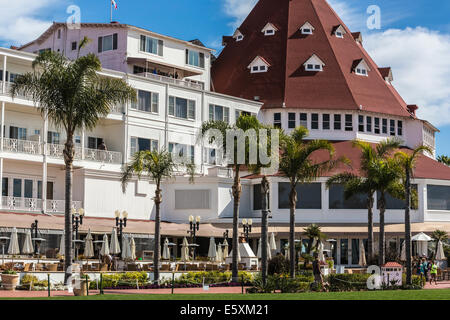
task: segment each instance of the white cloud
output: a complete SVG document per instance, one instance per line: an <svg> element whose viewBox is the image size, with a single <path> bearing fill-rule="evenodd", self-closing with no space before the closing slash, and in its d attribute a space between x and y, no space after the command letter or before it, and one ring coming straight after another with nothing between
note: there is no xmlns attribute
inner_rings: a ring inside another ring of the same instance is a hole
<svg viewBox="0 0 450 320"><path fill-rule="evenodd" d="M23 44L36 38L51 25L51 21L47 21L38 17L38 15L43 13L44 11L53 8L58 1L56 0L41 0L37 1L23 0L0 0L0 10L3 14L0 20L0 41L15 44Z"/></svg>
<svg viewBox="0 0 450 320"><path fill-rule="evenodd" d="M365 15L365 11L363 11L355 5L351 5L341 0L327 0L327 1L344 23L352 30L363 30L366 26L366 22L367 16Z"/></svg>
<svg viewBox="0 0 450 320"><path fill-rule="evenodd" d="M394 85L408 104L417 104L420 108L418 112L419 116L439 126L450 124L450 35L420 27L402 29L392 29L382 32L369 34L364 37L364 45L366 49L380 66L392 66L394 75Z"/></svg>
<svg viewBox="0 0 450 320"><path fill-rule="evenodd" d="M253 8L258 1L259 0L224 0L224 10L227 15L233 18L233 21L229 25L235 29L240 25Z"/></svg>

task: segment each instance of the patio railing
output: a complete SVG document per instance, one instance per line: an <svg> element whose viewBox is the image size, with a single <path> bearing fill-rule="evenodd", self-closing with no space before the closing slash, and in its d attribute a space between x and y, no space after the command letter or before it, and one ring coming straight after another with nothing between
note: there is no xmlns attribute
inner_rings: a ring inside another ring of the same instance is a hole
<svg viewBox="0 0 450 320"><path fill-rule="evenodd" d="M200 90L203 90L203 85L201 84L186 80L181 80L156 74L146 72L140 73L136 75L146 77L151 79L163 82L177 85Z"/></svg>
<svg viewBox="0 0 450 320"><path fill-rule="evenodd" d="M24 140L5 138L4 137L3 143L3 147L4 151L8 152L21 153L37 155L41 154L42 152L40 143L36 141Z"/></svg>
<svg viewBox="0 0 450 320"><path fill-rule="evenodd" d="M31 198L20 197L8 196L2 196L2 203L1 208L13 211L18 211L41 212L43 209L43 199ZM53 213L64 213L65 204L65 200L46 200L46 211ZM72 208L78 209L82 207L82 201L72 201Z"/></svg>

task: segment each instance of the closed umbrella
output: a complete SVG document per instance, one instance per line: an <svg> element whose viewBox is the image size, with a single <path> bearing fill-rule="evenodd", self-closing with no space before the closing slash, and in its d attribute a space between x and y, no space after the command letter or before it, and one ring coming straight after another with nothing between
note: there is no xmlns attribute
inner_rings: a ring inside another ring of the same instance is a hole
<svg viewBox="0 0 450 320"><path fill-rule="evenodd" d="M211 261L215 261L216 257L217 257L217 253L215 241L214 237L211 237L210 239L210 243L208 253L208 257Z"/></svg>
<svg viewBox="0 0 450 320"><path fill-rule="evenodd" d="M262 257L262 252L261 239L259 239L258 242L257 255L258 259L261 259Z"/></svg>
<svg viewBox="0 0 450 320"><path fill-rule="evenodd" d="M93 239L89 228L85 241L84 256L86 258L90 258L94 256Z"/></svg>
<svg viewBox="0 0 450 320"><path fill-rule="evenodd" d="M121 251L119 243L117 234L117 230L114 228L113 228L111 237L110 248L110 254L115 255L116 255L122 252Z"/></svg>
<svg viewBox="0 0 450 320"><path fill-rule="evenodd" d="M366 258L365 250L363 241L361 240L360 239L359 252L359 265L363 267L367 265Z"/></svg>
<svg viewBox="0 0 450 320"><path fill-rule="evenodd" d="M325 262L325 257L323 251L324 253L324 246L322 242L320 242L318 248L318 252L319 250L318 255L319 261L324 262Z"/></svg>
<svg viewBox="0 0 450 320"><path fill-rule="evenodd" d="M165 240L163 246L163 250L162 257L164 260L168 260L170 259L170 255L169 242L168 238L165 238Z"/></svg>
<svg viewBox="0 0 450 320"><path fill-rule="evenodd" d="M189 245L187 240L185 236L182 243L181 260L185 262L189 260Z"/></svg>
<svg viewBox="0 0 450 320"><path fill-rule="evenodd" d="M285 247L285 259L288 260L290 259L290 247L291 246L287 245Z"/></svg>
<svg viewBox="0 0 450 320"><path fill-rule="evenodd" d="M402 247L401 250L401 258L400 256L401 261L405 261L407 260L406 255L406 241L403 241Z"/></svg>
<svg viewBox="0 0 450 320"><path fill-rule="evenodd" d="M136 259L136 246L135 242L134 237L131 236L129 241L130 243L130 259L133 261L137 260Z"/></svg>
<svg viewBox="0 0 450 320"><path fill-rule="evenodd" d="M223 245L223 260L227 260L225 259L228 258L229 254L229 248L227 240L225 238Z"/></svg>
<svg viewBox="0 0 450 320"><path fill-rule="evenodd" d="M110 254L109 244L108 242L108 238L107 234L104 234L103 239L103 241L102 246L100 251L100 255L105 256Z"/></svg>
<svg viewBox="0 0 450 320"><path fill-rule="evenodd" d="M437 247L436 258L434 259L439 260L444 260L446 259L443 247L443 243L440 241L439 240Z"/></svg>
<svg viewBox="0 0 450 320"><path fill-rule="evenodd" d="M31 231L27 229L23 244L22 251L23 254L33 254L34 252L34 250L31 235Z"/></svg>
<svg viewBox="0 0 450 320"><path fill-rule="evenodd" d="M217 250L216 261L218 262L222 262L223 260L222 246L223 245L219 244L217 246Z"/></svg>
<svg viewBox="0 0 450 320"><path fill-rule="evenodd" d="M123 235L122 240L122 247L121 256L122 260L128 260L130 257L130 251L129 244L129 240L127 235Z"/></svg>
<svg viewBox="0 0 450 320"><path fill-rule="evenodd" d="M15 226L12 230L10 240L8 251L8 254L12 255L16 255L20 254L17 231L16 227Z"/></svg>
<svg viewBox="0 0 450 320"><path fill-rule="evenodd" d="M260 260L262 257L262 244L261 237L258 242L257 258L258 257ZM267 251L267 259L270 260L272 256L271 251L271 247L269 243L268 242Z"/></svg>
<svg viewBox="0 0 450 320"><path fill-rule="evenodd" d="M60 240L59 251L59 255L64 256L65 254L65 233L63 233Z"/></svg>
<svg viewBox="0 0 450 320"><path fill-rule="evenodd" d="M275 235L273 232L271 235L270 242L270 246L272 251L276 251L277 249L275 237Z"/></svg>

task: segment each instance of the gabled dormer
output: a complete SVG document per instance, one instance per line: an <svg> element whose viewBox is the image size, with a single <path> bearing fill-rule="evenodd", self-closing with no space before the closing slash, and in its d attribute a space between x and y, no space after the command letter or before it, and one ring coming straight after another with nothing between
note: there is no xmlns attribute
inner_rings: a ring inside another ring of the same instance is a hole
<svg viewBox="0 0 450 320"><path fill-rule="evenodd" d="M369 66L365 60L363 59L358 59L360 60L355 60L353 64L353 68L352 72L353 72L357 75L364 76L368 76L368 74L371 70Z"/></svg>
<svg viewBox="0 0 450 320"><path fill-rule="evenodd" d="M300 30L301 34L306 35L308 35L313 34L314 28L309 22L307 22L302 26L301 26L299 30Z"/></svg>
<svg viewBox="0 0 450 320"><path fill-rule="evenodd" d="M319 72L323 71L323 66L324 68L325 64L316 54L314 54L303 64L305 71L312 72Z"/></svg>
<svg viewBox="0 0 450 320"><path fill-rule="evenodd" d="M250 73L260 73L267 72L270 65L265 59L259 56L258 56L249 64L248 69L250 69Z"/></svg>
<svg viewBox="0 0 450 320"><path fill-rule="evenodd" d="M379 71L384 80L390 85L393 80L393 76L392 69L390 67L386 67L384 68L378 68Z"/></svg>
<svg viewBox="0 0 450 320"><path fill-rule="evenodd" d="M263 29L260 31L263 32L265 36L270 36L275 35L276 31L278 31L278 28L274 25L271 23L267 23Z"/></svg>
<svg viewBox="0 0 450 320"><path fill-rule="evenodd" d="M355 41L361 45L363 44L363 40L361 32L353 32L352 35Z"/></svg>
<svg viewBox="0 0 450 320"><path fill-rule="evenodd" d="M234 32L233 37L238 43L238 41L242 41L244 39L244 35L238 30L240 29L236 29L235 34Z"/></svg>
<svg viewBox="0 0 450 320"><path fill-rule="evenodd" d="M344 36L346 33L345 29L342 25L338 25L333 28L332 34L337 37L340 38L344 38Z"/></svg>

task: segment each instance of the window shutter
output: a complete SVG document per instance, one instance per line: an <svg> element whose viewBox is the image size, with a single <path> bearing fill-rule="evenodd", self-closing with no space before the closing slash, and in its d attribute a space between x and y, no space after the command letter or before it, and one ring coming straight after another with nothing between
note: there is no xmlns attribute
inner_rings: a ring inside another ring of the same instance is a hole
<svg viewBox="0 0 450 320"><path fill-rule="evenodd" d="M200 67L203 68L205 67L205 57L204 53L199 53Z"/></svg>
<svg viewBox="0 0 450 320"><path fill-rule="evenodd" d="M118 46L118 34L116 33L114 34L113 35L113 50L117 50Z"/></svg>
<svg viewBox="0 0 450 320"><path fill-rule="evenodd" d="M163 56L163 40L158 40L158 54L159 56Z"/></svg>
<svg viewBox="0 0 450 320"><path fill-rule="evenodd" d="M145 47L146 41L146 37L143 35L141 35L140 38L140 51L141 51L145 52L146 48Z"/></svg>
<svg viewBox="0 0 450 320"><path fill-rule="evenodd" d="M98 40L98 53L101 53L102 51L102 43L103 37L99 37Z"/></svg>
<svg viewBox="0 0 450 320"><path fill-rule="evenodd" d="M189 64L189 51L190 50L186 49L186 64Z"/></svg>

